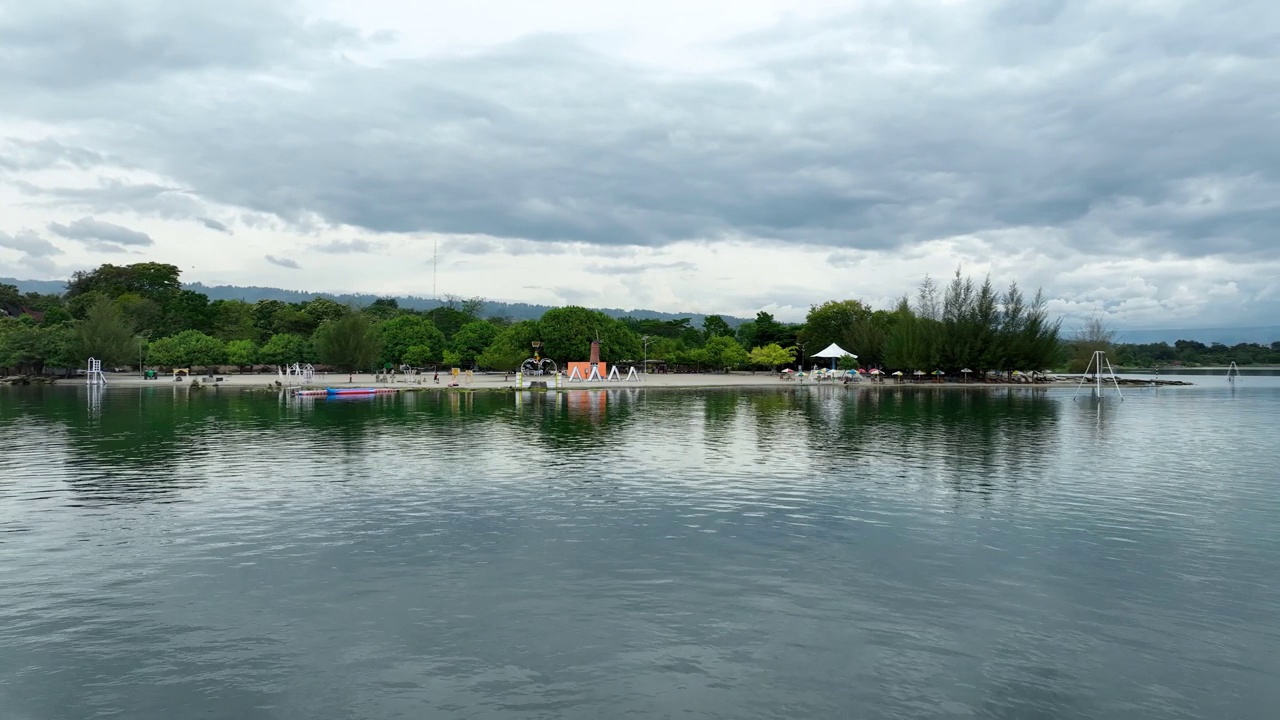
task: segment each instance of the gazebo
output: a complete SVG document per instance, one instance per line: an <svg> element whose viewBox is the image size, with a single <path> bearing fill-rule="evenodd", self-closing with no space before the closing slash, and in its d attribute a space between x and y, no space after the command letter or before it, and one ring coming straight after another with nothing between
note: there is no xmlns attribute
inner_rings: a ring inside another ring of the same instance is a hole
<svg viewBox="0 0 1280 720"><path fill-rule="evenodd" d="M832 369L835 369L837 360L842 357L851 357L856 359L858 356L843 349L836 343L832 343L826 348L819 352L813 354L811 357L818 358L830 358L832 361Z"/></svg>

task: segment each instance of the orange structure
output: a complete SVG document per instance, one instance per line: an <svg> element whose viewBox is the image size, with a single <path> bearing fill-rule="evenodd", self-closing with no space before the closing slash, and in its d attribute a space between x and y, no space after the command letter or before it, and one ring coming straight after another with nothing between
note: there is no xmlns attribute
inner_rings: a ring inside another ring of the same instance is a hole
<svg viewBox="0 0 1280 720"><path fill-rule="evenodd" d="M599 341L592 341L590 348L590 360L586 362L567 362L564 370L566 379L597 380L602 380L608 377L608 370L607 363L600 362L599 355ZM597 376L592 375L592 368L596 370Z"/></svg>

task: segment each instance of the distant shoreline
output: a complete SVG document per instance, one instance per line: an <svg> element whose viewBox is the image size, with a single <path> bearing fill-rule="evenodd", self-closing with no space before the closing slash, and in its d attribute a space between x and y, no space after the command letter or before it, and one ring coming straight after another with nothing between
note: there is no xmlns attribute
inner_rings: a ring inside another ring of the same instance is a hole
<svg viewBox="0 0 1280 720"><path fill-rule="evenodd" d="M441 373L437 384L433 374L410 376L395 375L392 382L376 382L373 374L321 373L306 383L272 374L218 375L216 381L201 375L176 382L171 374L150 380L131 374L107 374L107 388L190 387L196 383L205 389L228 388L259 390L316 389L351 387L380 387L407 390L447 389L458 390L516 390L514 374L476 373L468 383L465 375L458 375L458 385L453 385L453 376ZM562 379L560 390L584 390L618 388L685 389L839 387L856 390L911 389L949 390L972 390L1006 388L1039 389L1074 387L1080 383L1080 376L1058 376L1056 380L1045 382L935 382L931 379L875 382L865 379L859 382L846 384L840 381L784 380L774 373L733 372L729 373L652 374L634 381L572 382ZM87 385L83 376L55 380L52 384L61 387L77 387ZM526 388L530 379L547 383L547 391L556 390L554 377L526 378Z"/></svg>

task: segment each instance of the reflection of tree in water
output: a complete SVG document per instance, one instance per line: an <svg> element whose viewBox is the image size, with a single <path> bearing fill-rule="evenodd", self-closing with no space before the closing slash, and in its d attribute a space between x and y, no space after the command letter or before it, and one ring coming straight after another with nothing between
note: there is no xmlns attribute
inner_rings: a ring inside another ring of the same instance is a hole
<svg viewBox="0 0 1280 720"><path fill-rule="evenodd" d="M959 490L970 489L986 492L1003 477L1032 477L1045 457L1045 444L1056 440L1059 410L1058 401L1041 389L1016 389L932 390L921 388L854 390L834 400L822 392L797 398L808 424L807 449L833 466L893 462L915 471L931 472Z"/></svg>

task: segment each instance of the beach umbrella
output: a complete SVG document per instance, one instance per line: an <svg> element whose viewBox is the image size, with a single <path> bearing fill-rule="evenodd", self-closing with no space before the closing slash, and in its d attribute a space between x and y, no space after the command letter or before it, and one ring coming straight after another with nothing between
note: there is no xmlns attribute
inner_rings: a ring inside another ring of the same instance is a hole
<svg viewBox="0 0 1280 720"><path fill-rule="evenodd" d="M855 371L859 374L866 374L867 372L865 368L859 368Z"/></svg>
<svg viewBox="0 0 1280 720"><path fill-rule="evenodd" d="M970 369L966 367L967 368L963 368L960 372L965 375L965 379L964 377L965 382L967 382L967 375L972 373L973 371Z"/></svg>
<svg viewBox="0 0 1280 720"><path fill-rule="evenodd" d="M935 376L935 381L940 382L940 377L945 374L940 369L936 369L932 373L933 376Z"/></svg>
<svg viewBox="0 0 1280 720"><path fill-rule="evenodd" d="M877 368L872 368L869 372L869 374L874 375L880 375L884 373Z"/></svg>
<svg viewBox="0 0 1280 720"><path fill-rule="evenodd" d="M781 371L784 373L790 373L794 372L794 370L790 368L787 368Z"/></svg>

